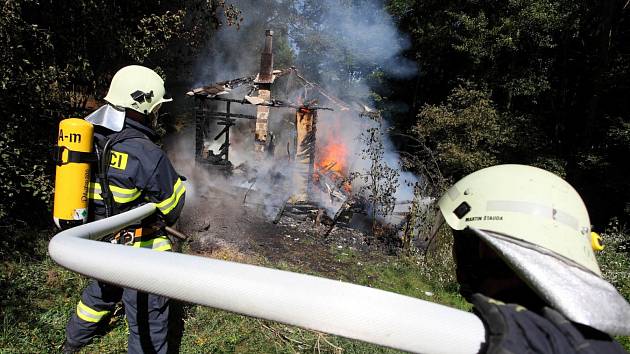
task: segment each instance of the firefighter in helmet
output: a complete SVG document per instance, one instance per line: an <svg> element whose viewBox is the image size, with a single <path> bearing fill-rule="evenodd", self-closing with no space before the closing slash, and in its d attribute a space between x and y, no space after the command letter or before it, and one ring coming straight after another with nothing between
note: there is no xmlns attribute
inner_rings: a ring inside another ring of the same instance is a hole
<svg viewBox="0 0 630 354"><path fill-rule="evenodd" d="M166 95L163 80L155 71L142 66L132 65L121 69L113 76L105 101L108 103L84 119L95 125L94 142L98 161L91 180L88 192L90 220L97 220L129 210L151 201L157 205L158 212L151 217L112 236L109 241L133 247L148 248L157 251L169 251L173 246L163 228L176 222L183 208L185 197L184 178L178 175L165 153L153 142L157 136L152 128L158 117L158 111L163 103L171 101ZM80 300L67 325L63 353L73 353L89 343L104 319L108 318L118 302L123 302L129 329L128 353L163 353L176 349L170 341L173 337L173 321L174 303L168 298L91 280L83 292ZM121 269L123 273L134 269Z"/></svg>
<svg viewBox="0 0 630 354"><path fill-rule="evenodd" d="M630 306L611 284L604 280L593 251L602 249L598 235L592 232L587 209L577 192L561 178L544 170L524 165L499 165L480 170L465 177L452 186L439 201L438 224L444 222L452 228L454 236L453 252L456 263L456 274L461 294L475 306L475 312L483 319L487 335L484 353L625 353L622 347L611 339L610 335L630 335Z"/></svg>

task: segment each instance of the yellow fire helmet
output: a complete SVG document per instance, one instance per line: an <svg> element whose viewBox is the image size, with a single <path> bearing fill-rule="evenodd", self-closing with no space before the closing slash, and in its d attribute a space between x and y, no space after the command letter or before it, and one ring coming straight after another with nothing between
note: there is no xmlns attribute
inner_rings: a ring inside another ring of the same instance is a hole
<svg viewBox="0 0 630 354"><path fill-rule="evenodd" d="M480 170L465 177L452 186L439 200L438 205L445 222L453 229L460 230L468 228L497 253L530 288L549 304L573 321L587 325L608 333L618 335L630 335L630 306L611 284L603 279L592 248L589 214L579 194L565 181L552 173L535 167L520 165L499 165Z"/></svg>

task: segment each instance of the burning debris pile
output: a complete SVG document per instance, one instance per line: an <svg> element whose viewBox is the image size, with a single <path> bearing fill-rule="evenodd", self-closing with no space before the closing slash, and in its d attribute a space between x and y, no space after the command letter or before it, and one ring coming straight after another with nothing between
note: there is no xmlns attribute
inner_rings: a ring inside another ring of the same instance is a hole
<svg viewBox="0 0 630 354"><path fill-rule="evenodd" d="M347 104L318 85L305 79L295 67L274 71L272 49L273 33L267 29L258 74L195 88L188 92L195 102L195 162L213 171L218 171L234 185L243 187L243 203L264 204L266 216L276 224L285 215L310 215L316 225L326 222L329 226L325 234L329 234L340 219L350 220L355 213L369 215L370 201L360 192L366 188L354 186L358 171L367 163L356 156L361 150L355 146L358 135L379 122L380 118L376 112L363 104ZM290 92L288 99L279 100L273 92L279 79L285 80L286 86L297 81L299 88ZM390 213L388 223L399 224L408 218L408 206L405 212ZM321 100L332 107L322 107L317 103ZM281 122L273 129L274 120Z"/></svg>

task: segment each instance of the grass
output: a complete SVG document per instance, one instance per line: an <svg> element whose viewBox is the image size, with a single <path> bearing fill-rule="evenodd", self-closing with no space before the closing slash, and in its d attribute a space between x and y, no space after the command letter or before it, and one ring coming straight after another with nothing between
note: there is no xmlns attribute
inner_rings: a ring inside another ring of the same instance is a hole
<svg viewBox="0 0 630 354"><path fill-rule="evenodd" d="M2 288L2 328L0 332L0 353L33 353L49 351L59 345L63 339L65 330L65 323L71 310L76 306L77 296L86 282L82 277L54 265L51 260L47 258L41 261L3 262L0 271L0 281Z"/></svg>
<svg viewBox="0 0 630 354"><path fill-rule="evenodd" d="M615 286L626 300L630 302L630 231L624 227L614 218L601 235L603 239L605 247L603 251L599 252L596 256L604 277L607 280ZM630 351L630 337L624 337L618 336L614 338L622 344L627 351Z"/></svg>
<svg viewBox="0 0 630 354"><path fill-rule="evenodd" d="M443 304L468 311L470 306L457 292L456 287L442 286L426 275L437 270L431 260L423 261L415 257L387 257L375 262L365 262L363 258L359 257L356 251L351 248L338 248L332 245L331 252L335 253L338 260L345 263L345 270L341 275L340 280L401 294ZM445 272L453 272L453 269L449 269Z"/></svg>
<svg viewBox="0 0 630 354"><path fill-rule="evenodd" d="M57 266L46 254L46 248L50 233L41 233L37 238L30 234L15 237L31 237L32 241L23 251L3 254L0 270L1 299L0 324L0 353L40 353L56 351L65 338L65 325L77 302L80 294L87 282L86 278ZM398 353L393 350L357 341L273 322L248 317L220 310L193 305L187 305L185 315L185 329L181 346L181 353L294 353L298 352L341 353ZM368 262L361 260L355 251L347 248L340 250L330 248L334 256L343 266L336 278L364 285L466 308L465 303L458 295L437 291L430 285L422 280L417 264L410 260L381 256L378 261ZM127 330L122 311L109 320L105 334L95 339L82 353L118 353L126 351L127 339ZM235 250L226 248L219 251L212 257L319 275L296 264L279 261L273 264L264 259L244 255ZM434 292L433 296L426 296L427 291Z"/></svg>

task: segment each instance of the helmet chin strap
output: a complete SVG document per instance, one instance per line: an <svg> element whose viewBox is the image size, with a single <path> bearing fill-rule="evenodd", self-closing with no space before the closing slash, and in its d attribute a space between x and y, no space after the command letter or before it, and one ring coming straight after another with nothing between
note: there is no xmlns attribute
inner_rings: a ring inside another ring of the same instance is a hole
<svg viewBox="0 0 630 354"><path fill-rule="evenodd" d="M150 118L149 127L152 129L156 131L158 130L159 116L158 112L159 111L155 110L147 116L147 120L149 120Z"/></svg>

